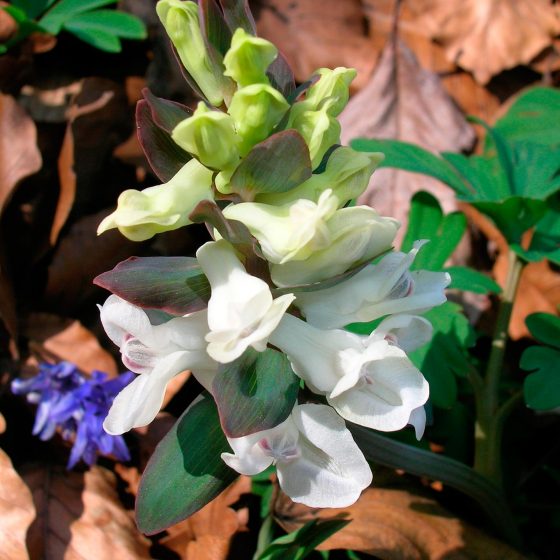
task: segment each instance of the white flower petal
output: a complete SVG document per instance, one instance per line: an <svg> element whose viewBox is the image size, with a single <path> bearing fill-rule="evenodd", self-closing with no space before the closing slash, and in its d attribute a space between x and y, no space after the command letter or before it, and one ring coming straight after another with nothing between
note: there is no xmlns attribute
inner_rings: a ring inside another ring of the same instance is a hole
<svg viewBox="0 0 560 560"><path fill-rule="evenodd" d="M377 328L375 329L370 338L385 338L390 342L395 344L407 354L424 345L429 342L432 336L433 330L431 323L425 318L417 316L402 314L404 315L392 315L383 320Z"/></svg>
<svg viewBox="0 0 560 560"><path fill-rule="evenodd" d="M384 359L372 361L367 364L367 374L368 382L357 386L334 398L328 398L328 402L337 410L342 417L350 421L364 426L383 431L392 431L399 430L407 425L412 411L425 403L429 395L429 387L427 382L420 372L415 368L401 350L402 356L389 356ZM400 349L393 347L393 351Z"/></svg>
<svg viewBox="0 0 560 560"><path fill-rule="evenodd" d="M426 414L424 406L414 409L411 413L408 423L414 427L416 439L420 441L423 436L425 430L426 422Z"/></svg>
<svg viewBox="0 0 560 560"><path fill-rule="evenodd" d="M311 507L345 507L355 502L362 491L371 483L372 474L368 464L342 420L329 406L313 404L297 405L291 415L300 433L300 440L301 457L290 462L278 462L277 467L279 483L282 489L293 501L303 503Z"/></svg>
<svg viewBox="0 0 560 560"><path fill-rule="evenodd" d="M113 435L121 434L135 427L145 426L153 420L161 408L167 384L174 376L188 368L192 358L188 351L178 351L161 360L152 372L142 374L137 377L117 395L105 420L103 425L106 432Z"/></svg>

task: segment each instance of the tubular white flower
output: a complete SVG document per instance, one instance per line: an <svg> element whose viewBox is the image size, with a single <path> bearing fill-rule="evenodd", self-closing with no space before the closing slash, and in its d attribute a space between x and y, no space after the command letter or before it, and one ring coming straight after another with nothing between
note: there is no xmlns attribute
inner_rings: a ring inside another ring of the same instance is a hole
<svg viewBox="0 0 560 560"><path fill-rule="evenodd" d="M412 411L409 420L408 424L414 428L416 438L419 442L423 436L425 430L426 422L426 414L424 406L416 408Z"/></svg>
<svg viewBox="0 0 560 560"><path fill-rule="evenodd" d="M419 250L426 241L416 241L410 253L394 252L382 258L377 265L369 265L352 277L330 288L298 294L295 304L299 307L309 323L321 328L338 328L354 322L368 322L385 315L399 313L421 313L446 301L445 289L451 280L448 273L424 271L409 271L410 266Z"/></svg>
<svg viewBox="0 0 560 560"><path fill-rule="evenodd" d="M239 357L250 346L260 352L265 351L269 336L276 327L295 296L286 294L274 300L267 284L262 280L247 273L238 259L232 246L225 240L205 243L197 252L197 259L210 283L212 291L208 307L208 323L210 331L206 336L208 354L215 360L222 363L228 363Z"/></svg>
<svg viewBox="0 0 560 560"><path fill-rule="evenodd" d="M320 330L290 315L286 315L271 337L271 342L286 353L291 362L294 372L304 380L313 391L326 395L329 403L346 419L358 424L383 431L393 431L401 429L408 424L412 411L425 403L429 395L429 386L422 374L410 361L403 350L394 344L402 337L411 349L426 339L428 321L415 317L387 324L385 320L369 337L360 336L341 330ZM408 331L419 326L424 333L415 339Z"/></svg>
<svg viewBox="0 0 560 560"><path fill-rule="evenodd" d="M100 309L102 323L109 337L120 349L124 365L133 372L140 374L126 387L116 397L104 423L105 430L111 434L121 434L133 428L150 424L160 409L168 382L176 375L189 368L200 382L208 389L217 370L218 364L209 358L205 350L206 346L204 336L208 330L206 310L194 313L184 317L178 317L159 325L152 325L147 315L141 308L129 303L115 295L111 295Z"/></svg>
<svg viewBox="0 0 560 560"><path fill-rule="evenodd" d="M242 474L253 475L263 471L272 464L276 465L280 487L292 500L313 507L346 507L355 502L361 493L372 481L372 474L368 464L341 418L329 406L314 404L295 405L287 420L274 428L238 438L227 438L234 453L223 453L222 458L229 466Z"/></svg>

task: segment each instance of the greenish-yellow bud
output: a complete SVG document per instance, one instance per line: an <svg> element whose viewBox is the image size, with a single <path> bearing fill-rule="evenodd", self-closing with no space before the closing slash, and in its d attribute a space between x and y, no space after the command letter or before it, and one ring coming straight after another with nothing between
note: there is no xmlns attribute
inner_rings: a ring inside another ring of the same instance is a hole
<svg viewBox="0 0 560 560"><path fill-rule="evenodd" d="M131 189L123 192L119 197L117 209L103 220L99 226L97 233L100 234L110 229L117 228L124 236L133 241L142 241L150 238L159 233L176 229L191 223L188 216L200 201L213 198L212 185L212 172L193 159L180 169L178 173L168 182L158 186L150 187L141 191Z"/></svg>
<svg viewBox="0 0 560 560"><path fill-rule="evenodd" d="M316 202L325 190L331 189L338 202L339 207L344 206L349 200L354 199L361 195L367 187L370 177L375 169L383 159L383 154L358 152L349 147L338 147L330 156L324 172L319 174L315 174L309 179L297 187L287 192L275 194L258 194L255 201L273 205L283 205L299 199L306 199Z"/></svg>
<svg viewBox="0 0 560 560"><path fill-rule="evenodd" d="M231 116L221 111L209 109L203 102L199 102L197 109L192 116L179 123L172 132L172 138L180 147L192 154L204 165L215 170L221 170L236 164L239 158L239 152L237 146L238 141L234 125L234 121Z"/></svg>
<svg viewBox="0 0 560 560"><path fill-rule="evenodd" d="M280 92L266 84L253 84L240 89L234 94L228 111L234 121L239 138L239 149L243 157L253 146L267 138L289 108L289 104Z"/></svg>
<svg viewBox="0 0 560 560"><path fill-rule="evenodd" d="M213 61L208 52L200 27L197 4L193 1L169 0L160 0L156 6L157 13L167 33L175 47L182 63L199 87L201 91L213 106L221 106L224 100L224 94L231 89L232 82L223 75L223 65L216 51Z"/></svg>
<svg viewBox="0 0 560 560"><path fill-rule="evenodd" d="M325 68L318 69L315 74L320 76L319 80L308 89L305 98L304 102L308 110L317 110L326 99L330 100L328 112L331 117L335 117L339 115L345 107L349 99L349 88L350 84L357 74L356 70L352 68L339 67L333 70Z"/></svg>
<svg viewBox="0 0 560 560"><path fill-rule="evenodd" d="M240 27L235 32L232 38L231 46L224 58L224 64L226 68L225 75L231 77L241 87L259 83L269 83L266 73L267 69L277 56L278 52L275 46L267 40L253 36L249 34Z"/></svg>

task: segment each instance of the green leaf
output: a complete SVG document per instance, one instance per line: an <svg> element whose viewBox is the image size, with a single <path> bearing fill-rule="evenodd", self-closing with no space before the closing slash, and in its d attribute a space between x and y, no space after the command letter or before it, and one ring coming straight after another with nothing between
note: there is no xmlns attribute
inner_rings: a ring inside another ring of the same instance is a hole
<svg viewBox="0 0 560 560"><path fill-rule="evenodd" d="M102 10L93 11L83 13L73 16L64 22L63 28L73 33L86 31L91 33L96 32L107 33L123 39L134 39L138 40L147 38L147 31L145 25L139 18L130 14L112 10Z"/></svg>
<svg viewBox="0 0 560 560"><path fill-rule="evenodd" d="M534 338L543 343L554 347L560 349L560 317L547 313L533 313L527 317L525 321L528 328Z"/></svg>
<svg viewBox="0 0 560 560"><path fill-rule="evenodd" d="M230 186L236 193L282 193L292 189L311 177L312 171L309 150L302 136L296 130L287 130L274 134L255 146L241 162L231 177Z"/></svg>
<svg viewBox="0 0 560 560"><path fill-rule="evenodd" d="M242 356L230 363L221 365L213 382L213 394L216 401L223 430L228 437L236 438L275 427L288 418L296 402L299 389L299 378L295 375L285 354L270 348L261 353L249 348Z"/></svg>
<svg viewBox="0 0 560 560"><path fill-rule="evenodd" d="M57 0L12 0L11 5L23 10L29 19L35 19L54 3Z"/></svg>
<svg viewBox="0 0 560 560"><path fill-rule="evenodd" d="M142 93L145 100L150 107L152 119L155 124L166 132L170 134L179 123L187 118L191 117L193 113L191 109L177 102L172 101L155 96L148 88L143 88Z"/></svg>
<svg viewBox="0 0 560 560"><path fill-rule="evenodd" d="M182 315L206 308L211 291L208 281L199 266L195 258L187 257L132 257L118 264L115 268L96 277L93 282L97 285L106 289L133 304L141 307L161 310L174 315Z"/></svg>
<svg viewBox="0 0 560 560"><path fill-rule="evenodd" d="M297 530L274 540L257 559L259 560L301 560L305 558L321 543L348 524L350 520L339 518L333 518L331 519L315 519L307 523Z"/></svg>
<svg viewBox="0 0 560 560"><path fill-rule="evenodd" d="M457 396L457 384L455 376L465 376L469 366L469 360L467 349L474 344L474 331L463 313L460 305L451 302L447 302L433 309L422 315L431 322L434 330L432 340L426 345L411 353L409 357L425 376L430 385L430 399L433 404L442 408L450 408L455 403Z"/></svg>
<svg viewBox="0 0 560 560"><path fill-rule="evenodd" d="M524 382L524 395L527 405L532 408L538 410L550 410L560 407L560 351L552 348L546 347L533 346L525 350L521 358L520 367L527 371L537 371L528 375Z"/></svg>
<svg viewBox="0 0 560 560"><path fill-rule="evenodd" d="M112 34L101 30L79 29L66 29L78 38L83 41L98 49L106 52L115 53L121 52L122 48L119 38Z"/></svg>
<svg viewBox="0 0 560 560"><path fill-rule="evenodd" d="M65 22L72 18L75 15L107 5L116 3L117 0L61 0L40 19L39 24L48 32L56 35L61 29Z"/></svg>
<svg viewBox="0 0 560 560"><path fill-rule="evenodd" d="M200 24L204 34L209 43L223 56L224 56L229 49L231 44L232 32L227 25L222 12L218 6L215 0L199 0L199 12Z"/></svg>
<svg viewBox="0 0 560 560"><path fill-rule="evenodd" d="M356 442L368 460L393 469L403 469L412 474L437 480L460 491L476 501L489 520L506 540L515 546L520 547L520 538L515 521L502 493L493 483L464 464L442 455L420 449L392 440L369 429L357 425L349 424L348 426Z"/></svg>
<svg viewBox="0 0 560 560"><path fill-rule="evenodd" d="M560 120L560 92L557 88L545 87L535 87L524 92L518 96L505 115L496 122L495 129L510 141L533 142L541 144L548 149L556 144L560 144L560 128L558 124Z"/></svg>
<svg viewBox="0 0 560 560"><path fill-rule="evenodd" d="M221 429L216 407L211 396L204 392L202 398L187 409L157 446L145 469L140 483L136 505L136 517L138 528L146 534L155 534L193 514L216 497L236 479L238 474L227 466L221 458L221 453L231 451Z"/></svg>
<svg viewBox="0 0 560 560"><path fill-rule="evenodd" d="M439 271L452 254L465 232L466 228L466 219L463 213L453 212L444 216L438 201L429 193L421 191L414 195L411 201L411 206L407 231L401 247L401 251L408 252L412 248L414 241L424 239L431 241L418 254L412 266L413 270L425 269L435 271Z"/></svg>
<svg viewBox="0 0 560 560"><path fill-rule="evenodd" d="M449 273L451 277L450 289L458 289L464 291L468 291L481 294L494 293L499 293L502 291L500 286L492 279L480 272L471 268L462 266L445 267L444 271Z"/></svg>
<svg viewBox="0 0 560 560"><path fill-rule="evenodd" d="M380 163L379 168L390 167L427 175L435 178L450 186L459 195L468 195L473 189L461 177L452 166L440 157L416 145L396 140L383 140L357 139L350 143L351 147L359 151L384 153L385 159Z"/></svg>

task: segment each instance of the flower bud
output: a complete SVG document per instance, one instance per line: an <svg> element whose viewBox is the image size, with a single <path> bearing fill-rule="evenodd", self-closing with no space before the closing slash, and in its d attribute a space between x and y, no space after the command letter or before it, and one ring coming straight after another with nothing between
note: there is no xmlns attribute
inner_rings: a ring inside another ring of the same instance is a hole
<svg viewBox="0 0 560 560"><path fill-rule="evenodd" d="M281 205L290 203L298 199L305 199L316 201L326 189L331 189L338 200L338 207L344 206L349 200L354 199L361 195L364 191L374 170L382 160L384 156L380 153L370 153L358 152L349 147L339 147L330 155L324 173L315 174L309 179L293 189L284 193L258 194L255 201L273 205Z"/></svg>
<svg viewBox="0 0 560 560"><path fill-rule="evenodd" d="M223 74L223 66L219 60L220 55L216 52L217 61L211 58L201 32L197 4L192 1L170 0L160 0L156 6L157 13L165 29L177 51L179 57L183 65L199 87L201 91L213 106L220 106L224 101L224 91L229 91L231 82Z"/></svg>
<svg viewBox="0 0 560 560"><path fill-rule="evenodd" d="M278 52L275 46L267 40L253 36L249 34L240 27L235 32L232 38L231 46L224 58L224 64L226 68L224 75L233 78L240 87L261 83L268 84L269 81L266 75L266 71L270 64L274 61L277 56Z"/></svg>
<svg viewBox="0 0 560 560"><path fill-rule="evenodd" d="M212 169L219 170L236 164L239 158L239 153L237 147L237 138L232 117L220 111L209 109L203 102L199 102L198 106L192 116L180 122L174 129L172 133L173 140L182 148L192 154L204 165Z"/></svg>
<svg viewBox="0 0 560 560"><path fill-rule="evenodd" d="M170 181L161 185L147 188L142 191L134 190L126 190L119 196L117 209L103 220L99 226L97 233L99 234L116 227L124 236L133 241L142 241L148 239L161 232L173 230L191 223L188 216L197 204L203 199L212 199L212 172L193 159L186 164Z"/></svg>
<svg viewBox="0 0 560 560"><path fill-rule="evenodd" d="M328 112L331 117L335 117L340 114L348 102L349 96L349 85L357 74L356 70L352 68L339 67L333 70L325 68L321 68L316 72L321 78L307 90L306 96L304 102L308 110L317 110L326 99L330 100Z"/></svg>
<svg viewBox="0 0 560 560"><path fill-rule="evenodd" d="M233 118L237 132L240 137L240 149L241 155L245 155L253 146L267 138L289 108L289 104L279 91L266 84L255 84L240 88L233 96L228 112Z"/></svg>

